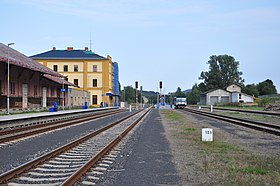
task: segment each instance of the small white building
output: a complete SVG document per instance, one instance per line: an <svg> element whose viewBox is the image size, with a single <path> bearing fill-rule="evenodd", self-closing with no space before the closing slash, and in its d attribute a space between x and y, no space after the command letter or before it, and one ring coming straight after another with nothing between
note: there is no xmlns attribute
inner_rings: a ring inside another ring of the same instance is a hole
<svg viewBox="0 0 280 186"><path fill-rule="evenodd" d="M232 84L225 89L227 90L219 89L211 90L200 94L200 104L203 105L214 105L217 103L222 103L239 102L250 103L254 101L253 96L249 95L246 94L241 92L241 87L235 84Z"/></svg>

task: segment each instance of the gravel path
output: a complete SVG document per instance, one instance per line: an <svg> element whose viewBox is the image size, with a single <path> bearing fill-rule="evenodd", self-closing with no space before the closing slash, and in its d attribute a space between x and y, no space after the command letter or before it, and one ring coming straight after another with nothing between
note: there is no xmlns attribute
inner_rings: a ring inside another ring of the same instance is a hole
<svg viewBox="0 0 280 186"><path fill-rule="evenodd" d="M40 135L36 137L32 137L25 140L20 141L6 145L0 147L0 174L20 165L52 150L69 142L74 139L79 138L83 134L85 134L91 131L101 127L108 123L115 121L120 118L129 114L127 111L126 113L122 113L112 116L101 119L80 125L75 126Z"/></svg>
<svg viewBox="0 0 280 186"><path fill-rule="evenodd" d="M125 144L118 157L97 185L107 185L122 186L127 185L131 186L164 185L181 185L180 179L173 163L173 157L170 150L169 143L165 136L165 133L158 110L153 109L147 117L129 138L126 144Z"/></svg>

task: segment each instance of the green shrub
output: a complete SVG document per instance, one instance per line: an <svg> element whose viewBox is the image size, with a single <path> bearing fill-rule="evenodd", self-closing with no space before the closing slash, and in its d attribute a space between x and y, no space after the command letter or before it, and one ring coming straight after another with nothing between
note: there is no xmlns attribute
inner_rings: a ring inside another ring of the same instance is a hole
<svg viewBox="0 0 280 186"><path fill-rule="evenodd" d="M258 103L258 106L263 107L264 107L269 104L273 102L272 101L270 98L264 98L260 99L257 103Z"/></svg>

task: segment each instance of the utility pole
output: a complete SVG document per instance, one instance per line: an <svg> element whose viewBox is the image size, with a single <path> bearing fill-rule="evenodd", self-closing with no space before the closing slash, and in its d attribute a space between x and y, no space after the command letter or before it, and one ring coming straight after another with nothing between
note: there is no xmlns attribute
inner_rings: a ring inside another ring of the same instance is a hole
<svg viewBox="0 0 280 186"><path fill-rule="evenodd" d="M65 105L64 100L65 95L64 82L64 72L63 75L63 79L62 92L63 99L62 102L62 108L64 111L64 103Z"/></svg>
<svg viewBox="0 0 280 186"><path fill-rule="evenodd" d="M10 54L9 49L10 51L10 46L16 44L14 43L9 43L8 46L8 67L7 71L8 69L7 76L8 76L7 79L7 84L8 82L7 87L7 114L10 114Z"/></svg>

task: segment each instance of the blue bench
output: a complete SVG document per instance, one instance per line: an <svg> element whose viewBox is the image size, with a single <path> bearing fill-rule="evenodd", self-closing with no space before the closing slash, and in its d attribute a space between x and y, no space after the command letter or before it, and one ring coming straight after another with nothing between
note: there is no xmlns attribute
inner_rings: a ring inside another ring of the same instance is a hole
<svg viewBox="0 0 280 186"><path fill-rule="evenodd" d="M57 112L58 110L58 103L56 102L54 102L54 107L49 108L49 112Z"/></svg>
<svg viewBox="0 0 280 186"><path fill-rule="evenodd" d="M83 104L82 109L88 109L88 103L86 102L84 102L84 106Z"/></svg>

